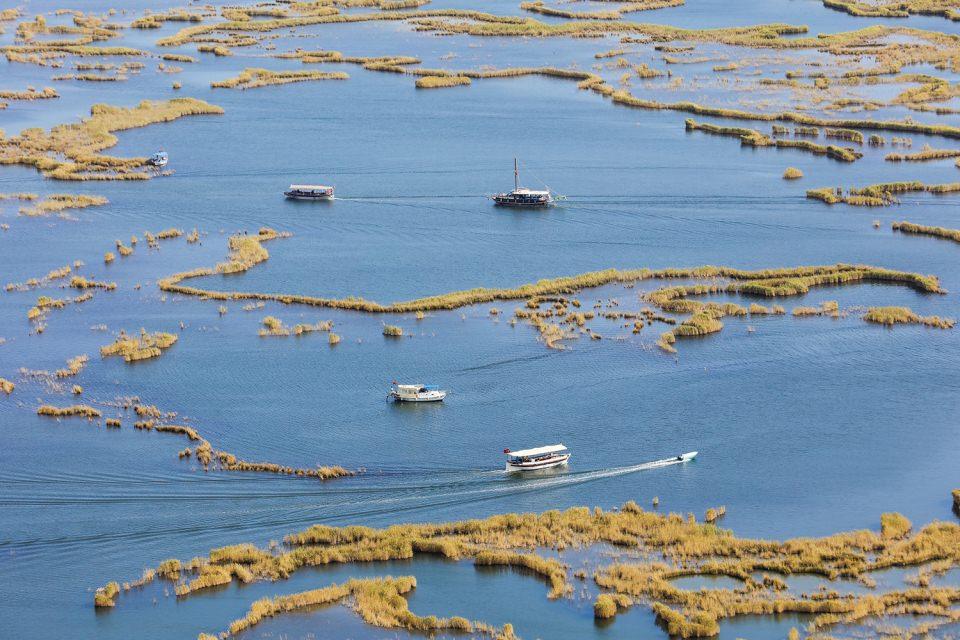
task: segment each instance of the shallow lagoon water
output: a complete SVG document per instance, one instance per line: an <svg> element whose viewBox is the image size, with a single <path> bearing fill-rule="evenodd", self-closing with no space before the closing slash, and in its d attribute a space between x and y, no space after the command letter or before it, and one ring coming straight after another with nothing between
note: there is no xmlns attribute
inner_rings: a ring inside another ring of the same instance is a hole
<svg viewBox="0 0 960 640"><path fill-rule="evenodd" d="M897 286L863 285L815 290L786 307L837 299L843 308L902 303L925 315L960 316L958 248L950 242L892 234L890 220L957 227L955 198L907 195L892 209L832 208L803 199L804 188L895 180L954 181L952 162L900 167L873 154L849 166L795 151L741 148L736 140L683 131L683 114L622 109L568 81L538 78L478 81L468 89L417 93L411 79L339 65L352 79L239 92L208 89L208 83L252 65L299 69L292 63L239 56L222 60L203 55L203 63L172 76L147 69L124 83L55 84L64 97L52 103L12 104L0 117L6 132L76 120L95 102L132 105L144 98L171 98L173 79L185 84L180 93L222 105L226 115L194 117L119 134L116 155L141 155L162 146L171 154L174 176L143 183L54 183L21 166L0 169L0 190L106 194L111 204L73 213L74 220L16 218L16 203L0 202L0 273L4 282L21 281L80 258L83 273L119 282L119 290L50 314L45 334L30 336L26 313L39 291L0 294L0 375L13 376L18 368L52 369L81 352L93 359L77 380L89 401L132 395L178 413L218 447L249 459L296 465L340 464L366 473L330 483L247 474L205 473L176 457L180 439L129 428L111 433L80 420L49 421L32 415L40 401L68 402L37 383L21 382L15 395L0 401L0 620L10 637L185 637L222 628L258 597L316 587L363 573L383 575L381 565L305 573L285 582L227 589L177 603L158 589L123 599L116 611L94 613L91 588L174 556L188 558L225 543L266 542L313 523L382 525L588 505L610 508L630 499L684 513L726 504L724 524L743 536L786 537L877 527L880 512L900 511L917 523L949 518L949 490L956 487L959 340L955 331L870 326L858 318L728 318L720 335L681 341L676 359L655 349L656 325L635 336L620 326L596 324L607 340L574 340L564 352L546 350L529 326L505 322L517 302L483 305L415 320L271 304L250 313L233 301L221 318L217 302L164 296L153 285L158 277L222 260L228 233L268 225L294 234L266 244L272 258L244 275L206 279L214 288L402 300L476 286L505 286L596 269L720 264L750 269L852 261L939 275L950 294L932 297ZM619 638L656 633L652 613L640 606L607 625L594 625L588 601L548 601L539 579L431 559L388 568L418 576L412 611L513 622L523 637ZM396 23L313 29L319 37L284 44L365 54L417 54L430 61L456 49L457 67L578 61L583 67L617 40L474 40L417 34ZM773 2L744 19L712 2L633 18L695 27L782 20L832 32L873 23L805 3ZM365 627L341 607L269 622L251 634L379 638L404 634ZM561 440L575 451L569 471L524 482L503 478L501 449ZM179 331L180 341L160 359L131 365L95 356L118 329ZM530 187L545 182L569 199L547 213L495 210L482 195L509 187L515 154ZM200 246L173 239L105 266L101 258L116 239L173 226L204 232ZM435 381L452 390L444 406L404 407L382 402L390 379ZM343 342L331 350L324 335L258 339L258 324L269 313L287 322L333 320ZM335 182L339 201L318 206L284 202L278 194L291 181ZM723 624L722 637L776 638L800 620L740 619ZM46 84L57 71L1 62L3 89ZM609 286L579 294L584 302L614 297L631 309L656 282ZM694 464L631 473L639 463L694 449L702 452ZM911 17L903 23L955 33L949 21ZM412 337L387 341L380 333L384 321L402 326ZM132 32L123 42L148 47L158 34ZM788 164L807 175L799 184L779 180ZM914 147L945 142L914 135ZM506 311L499 323L487 313L492 305Z"/></svg>

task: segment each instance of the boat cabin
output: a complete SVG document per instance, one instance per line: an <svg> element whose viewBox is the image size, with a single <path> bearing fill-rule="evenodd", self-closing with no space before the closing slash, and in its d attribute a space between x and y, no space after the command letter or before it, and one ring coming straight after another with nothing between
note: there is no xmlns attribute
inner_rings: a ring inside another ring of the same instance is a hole
<svg viewBox="0 0 960 640"><path fill-rule="evenodd" d="M548 205L553 201L549 191L539 190L532 190L525 188L519 188L509 193L494 194L493 199L496 204L504 206L544 206Z"/></svg>
<svg viewBox="0 0 960 640"><path fill-rule="evenodd" d="M446 395L446 391L441 390L438 386L434 385L416 384L400 384L394 383L390 392L389 397L402 402L431 402L442 401Z"/></svg>
<svg viewBox="0 0 960 640"><path fill-rule="evenodd" d="M571 455L566 447L562 444L557 444L515 451L506 448L503 453L507 456L506 471L514 471L542 469L562 465L567 463Z"/></svg>
<svg viewBox="0 0 960 640"><path fill-rule="evenodd" d="M328 199L333 197L334 193L334 187L325 185L313 185L291 184L289 189L283 193L287 198L308 200L319 199Z"/></svg>

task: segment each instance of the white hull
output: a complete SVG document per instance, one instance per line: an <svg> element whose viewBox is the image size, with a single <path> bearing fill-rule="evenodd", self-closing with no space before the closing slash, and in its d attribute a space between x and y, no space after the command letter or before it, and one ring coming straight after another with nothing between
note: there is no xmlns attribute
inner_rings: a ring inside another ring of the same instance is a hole
<svg viewBox="0 0 960 640"><path fill-rule="evenodd" d="M530 471L551 468L559 466L567 465L571 454L566 454L542 460L536 460L525 462L506 462L505 472L513 472Z"/></svg>
<svg viewBox="0 0 960 640"><path fill-rule="evenodd" d="M648 463L644 466L647 468L652 468L677 464L681 464L693 460L698 455L698 451L692 451L673 457L659 460Z"/></svg>
<svg viewBox="0 0 960 640"><path fill-rule="evenodd" d="M443 401L447 394L445 391L429 391L431 392L422 393L410 396L408 395L401 395L394 392L390 394L393 399L399 402L436 402Z"/></svg>

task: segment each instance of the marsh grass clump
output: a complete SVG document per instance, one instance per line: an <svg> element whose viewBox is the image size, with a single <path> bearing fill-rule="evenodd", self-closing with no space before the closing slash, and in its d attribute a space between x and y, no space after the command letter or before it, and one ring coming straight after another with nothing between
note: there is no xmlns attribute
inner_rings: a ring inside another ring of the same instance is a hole
<svg viewBox="0 0 960 640"><path fill-rule="evenodd" d="M803 177L803 173L800 169L793 167L788 167L784 172L783 179L788 180L794 180L799 179Z"/></svg>
<svg viewBox="0 0 960 640"><path fill-rule="evenodd" d="M421 89L440 88L471 85L471 78L464 76L454 75L452 76L425 76L418 79L415 83L416 88Z"/></svg>
<svg viewBox="0 0 960 640"><path fill-rule="evenodd" d="M911 15L930 15L943 17L956 21L960 20L960 4L955 0L877 0L873 1L855 0L822 0L824 7L835 10L844 12L857 17L907 18Z"/></svg>
<svg viewBox="0 0 960 640"><path fill-rule="evenodd" d="M51 87L46 87L40 91L32 87L22 91L8 90L0 90L0 100L28 101L42 99L48 99L59 98L59 95L55 89Z"/></svg>
<svg viewBox="0 0 960 640"><path fill-rule="evenodd" d="M888 306L884 307L869 307L864 317L864 321L886 325L891 327L897 324L920 324L931 327L945 329L952 329L956 323L953 319L936 316L920 316L907 307Z"/></svg>
<svg viewBox="0 0 960 640"><path fill-rule="evenodd" d="M614 593L601 593L597 597L594 603L594 617L598 619L607 619L615 616L619 610L629 608L633 603L632 599L624 594Z"/></svg>
<svg viewBox="0 0 960 640"><path fill-rule="evenodd" d="M825 138L829 138L840 139L854 142L862 145L864 141L864 137L862 133L856 130L839 128L841 129L826 128L824 131Z"/></svg>
<svg viewBox="0 0 960 640"><path fill-rule="evenodd" d="M130 337L123 330L113 343L101 347L100 352L102 357L117 356L122 356L125 362L131 362L148 359L160 356L162 352L178 341L178 335L162 332L148 333L145 329L141 329L140 337Z"/></svg>
<svg viewBox="0 0 960 640"><path fill-rule="evenodd" d="M912 528L912 523L905 517L898 513L883 513L881 516L881 536L888 539L898 539L906 537L910 532Z"/></svg>
<svg viewBox="0 0 960 640"><path fill-rule="evenodd" d="M88 279L83 276L73 276L70 281L69 286L81 290L86 289L97 288L105 290L115 290L117 287L116 283L110 282L91 280Z"/></svg>
<svg viewBox="0 0 960 640"><path fill-rule="evenodd" d="M673 345L676 340L674 333L671 330L660 334L659 338L656 344L662 350L668 353L676 353L677 351Z"/></svg>
<svg viewBox="0 0 960 640"><path fill-rule="evenodd" d="M960 183L928 184L918 181L882 183L859 187L849 188L845 196L841 188L832 189L826 188L807 190L806 197L813 199L818 199L828 204L844 203L855 206L887 206L900 203L895 194L911 192L925 192L937 194L946 194L960 191Z"/></svg>
<svg viewBox="0 0 960 640"><path fill-rule="evenodd" d="M401 327L393 325L384 325L382 332L384 336L391 337L399 337L404 335L403 329Z"/></svg>
<svg viewBox="0 0 960 640"><path fill-rule="evenodd" d="M739 127L720 126L709 123L700 123L688 118L684 123L687 130L700 130L711 134L735 137L739 138L742 146L789 148L805 150L818 155L824 155L832 159L847 162L853 162L861 158L862 154L853 149L831 145L820 145L809 141L778 138L772 138L763 134L757 130Z"/></svg>
<svg viewBox="0 0 960 640"><path fill-rule="evenodd" d="M942 238L956 242L960 242L960 229L952 229L941 227L920 225L904 221L896 221L892 223L892 230L903 233L921 235L925 235Z"/></svg>
<svg viewBox="0 0 960 640"><path fill-rule="evenodd" d="M53 213L59 213L69 209L78 209L108 204L106 197L65 194L54 194L45 197L29 207L22 207L18 210L20 215L35 217L49 215Z"/></svg>
<svg viewBox="0 0 960 640"><path fill-rule="evenodd" d="M337 334L331 331L328 335L328 344L331 346L335 345L341 342L341 337Z"/></svg>
<svg viewBox="0 0 960 640"><path fill-rule="evenodd" d="M708 508L705 513L704 520L708 523L712 523L725 515L726 511L725 506L721 506L716 508Z"/></svg>
<svg viewBox="0 0 960 640"><path fill-rule="evenodd" d="M956 149L937 149L925 144L921 151L911 154L891 153L886 155L884 160L894 162L922 162L960 157L960 150Z"/></svg>
<svg viewBox="0 0 960 640"><path fill-rule="evenodd" d="M67 360L67 367L56 370L55 375L58 378L62 378L73 377L79 374L89 361L88 355L79 355Z"/></svg>
<svg viewBox="0 0 960 640"><path fill-rule="evenodd" d="M260 337L275 336L289 336L294 335L298 336L306 333L322 331L331 332L333 324L332 321L319 321L313 324L305 323L300 323L291 327L285 326L281 320L272 316L267 316L262 321L263 326L259 332Z"/></svg>
<svg viewBox="0 0 960 640"><path fill-rule="evenodd" d="M50 405L41 405L37 410L38 415L54 417L69 417L74 416L85 417L89 419L98 418L102 415L99 410L91 406L78 404L64 407L58 407Z"/></svg>
<svg viewBox="0 0 960 640"><path fill-rule="evenodd" d="M98 608L115 607L116 598L120 592L120 588L118 583L114 581L109 583L103 587L98 588L94 595L94 606Z"/></svg>
<svg viewBox="0 0 960 640"><path fill-rule="evenodd" d="M217 57L228 57L233 55L232 50L228 47L222 45L212 44L199 44L196 50L200 53L212 53Z"/></svg>
<svg viewBox="0 0 960 640"><path fill-rule="evenodd" d="M298 71L273 71L262 68L246 68L238 76L221 81L211 82L211 88L238 88L243 90L263 87L309 81L332 80L349 80L349 75L342 72Z"/></svg>
<svg viewBox="0 0 960 640"><path fill-rule="evenodd" d="M15 388L15 384L9 380L5 378L0 377L0 390L7 395L9 395L13 392Z"/></svg>

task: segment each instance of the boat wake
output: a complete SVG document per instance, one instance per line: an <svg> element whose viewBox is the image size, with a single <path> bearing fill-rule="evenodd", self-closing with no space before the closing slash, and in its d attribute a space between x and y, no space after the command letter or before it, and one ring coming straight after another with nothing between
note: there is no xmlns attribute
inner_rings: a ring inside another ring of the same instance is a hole
<svg viewBox="0 0 960 640"><path fill-rule="evenodd" d="M289 489L264 491L238 481L237 491L213 490L198 482L198 491L162 489L130 486L122 493L104 494L99 486L90 491L77 491L75 486L68 492L28 492L0 497L0 504L12 508L98 506L107 509L131 503L140 504L153 503L151 508L156 509L163 503L217 503L229 512L234 505L239 517L232 521L227 512L222 521L213 526L207 517L185 518L180 514L162 526L152 526L148 529L106 530L85 536L69 535L37 536L33 533L8 536L0 534L0 552L16 553L24 559L55 550L67 553L89 543L106 549L118 544L156 542L179 536L219 540L225 531L244 536L271 535L320 522L340 524L359 520L385 524L395 522L403 514L418 513L534 492L543 492L684 463L692 460L696 451L681 456L614 468L572 472L561 467L523 475L497 470L469 470L440 474L432 481L410 484L391 482L370 486L362 482L364 476L353 478L357 485L342 479L340 488L306 485L294 478L287 481L300 484Z"/></svg>

